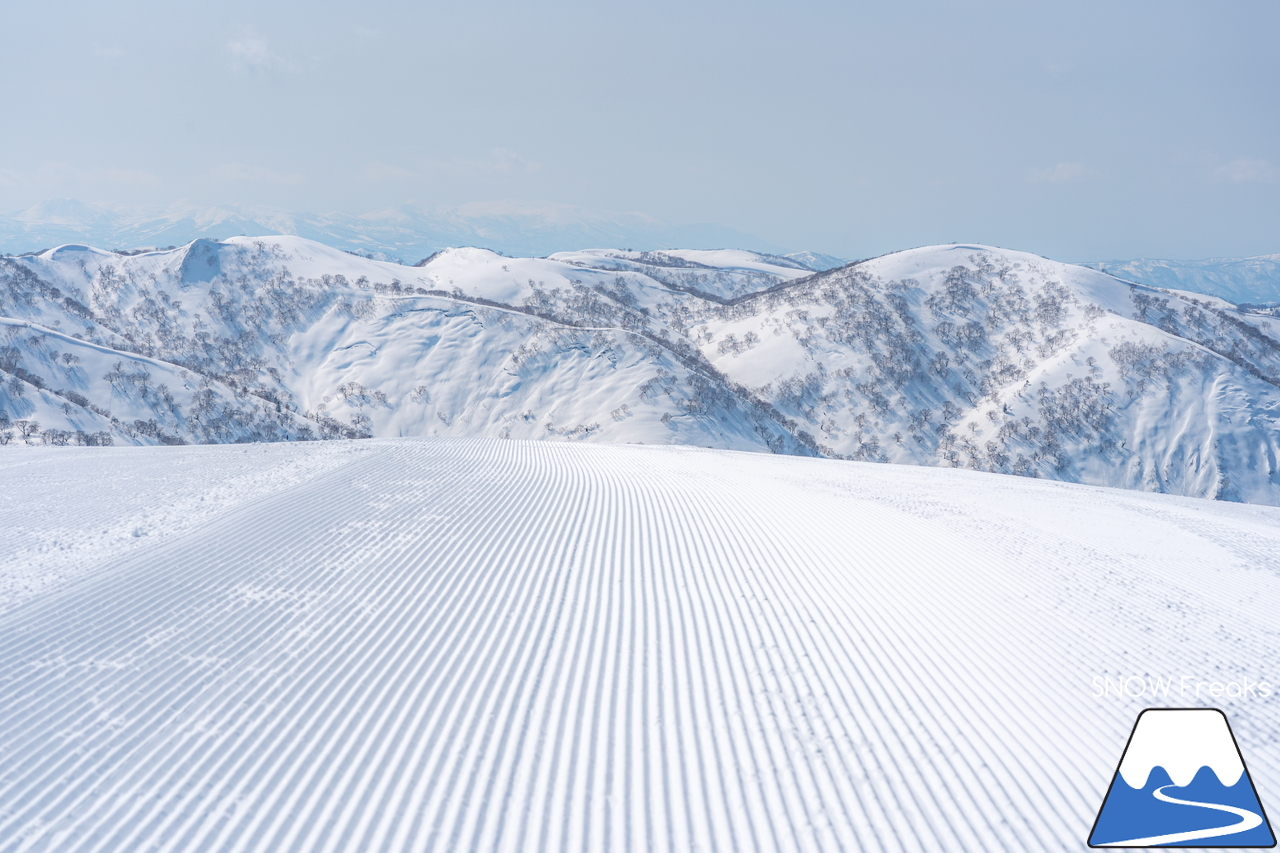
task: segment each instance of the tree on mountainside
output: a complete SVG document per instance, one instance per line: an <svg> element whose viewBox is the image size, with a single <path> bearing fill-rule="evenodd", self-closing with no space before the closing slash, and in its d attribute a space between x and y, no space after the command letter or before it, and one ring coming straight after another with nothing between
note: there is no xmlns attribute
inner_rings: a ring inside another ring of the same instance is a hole
<svg viewBox="0 0 1280 853"><path fill-rule="evenodd" d="M70 432L51 428L42 431L41 436L42 442L47 445L66 446L69 442L72 436Z"/></svg>

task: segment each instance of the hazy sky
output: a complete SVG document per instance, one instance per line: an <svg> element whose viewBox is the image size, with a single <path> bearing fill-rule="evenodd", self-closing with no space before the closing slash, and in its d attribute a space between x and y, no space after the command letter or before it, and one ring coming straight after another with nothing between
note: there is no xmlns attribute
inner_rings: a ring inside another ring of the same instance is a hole
<svg viewBox="0 0 1280 853"><path fill-rule="evenodd" d="M935 242L984 242L1074 260L1144 256L1184 258L1280 252L1280 2L1253 2L750 2L369 2L45 3L8 4L0 63L4 119L0 142L0 211L12 212L54 196L107 204L237 203L306 211L364 212L412 200L426 205L502 199L559 202L612 211L641 211L673 223L715 222L752 233L776 244L858 257Z"/></svg>

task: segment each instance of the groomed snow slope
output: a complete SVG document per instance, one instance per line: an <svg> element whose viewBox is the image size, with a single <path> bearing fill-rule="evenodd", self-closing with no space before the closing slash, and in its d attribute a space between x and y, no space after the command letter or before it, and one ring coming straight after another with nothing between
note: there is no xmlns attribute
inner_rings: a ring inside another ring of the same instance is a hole
<svg viewBox="0 0 1280 853"><path fill-rule="evenodd" d="M1092 678L1155 675L1225 681L1272 679L1280 650L1280 510L977 473L690 449L444 439L353 442L285 488L237 503L193 500L193 483L225 484L221 471L255 463L303 471L299 454L334 452L329 444L166 448L36 448L0 462L0 494L27 538L55 548L63 530L102 538L81 543L80 576L14 595L0 627L0 851L800 850L1081 850L1137 712L1148 704L1217 705L1228 713L1265 806L1280 796L1280 699L1095 698ZM165 536L111 536L177 495L186 503L186 530ZM40 484L88 467L97 472L71 507ZM111 500L122 488L147 502Z"/></svg>

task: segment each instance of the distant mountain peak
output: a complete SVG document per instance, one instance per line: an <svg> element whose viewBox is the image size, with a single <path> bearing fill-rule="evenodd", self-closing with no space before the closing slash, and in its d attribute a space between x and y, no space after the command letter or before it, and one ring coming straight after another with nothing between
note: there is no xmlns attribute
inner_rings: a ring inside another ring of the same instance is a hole
<svg viewBox="0 0 1280 853"><path fill-rule="evenodd" d="M1242 258L1215 258L1200 260L1137 259L1086 263L1088 267L1112 274L1122 279L1161 288L1196 292L1216 296L1235 303L1268 304L1280 303L1280 253Z"/></svg>
<svg viewBox="0 0 1280 853"><path fill-rule="evenodd" d="M197 238L224 239L234 236L298 235L339 248L412 263L446 247L481 245L509 255L535 256L599 246L626 246L646 251L684 245L710 249L725 246L748 246L763 252L781 253L782 249L751 235L718 225L671 225L642 213L610 213L561 203L512 201L474 202L455 207L407 203L359 215L294 213L260 206L208 205L186 202L155 209L106 209L70 199L53 199L8 218L0 217L0 253L18 254L68 242L120 248L148 245L181 245Z"/></svg>
<svg viewBox="0 0 1280 853"><path fill-rule="evenodd" d="M101 227L112 221L115 214L110 210L82 202L76 199L57 198L43 201L14 216L16 220L33 225L52 225L79 228L92 228Z"/></svg>
<svg viewBox="0 0 1280 853"><path fill-rule="evenodd" d="M786 257L816 272L820 272L840 267L850 263L847 260L830 255L809 251L786 254Z"/></svg>

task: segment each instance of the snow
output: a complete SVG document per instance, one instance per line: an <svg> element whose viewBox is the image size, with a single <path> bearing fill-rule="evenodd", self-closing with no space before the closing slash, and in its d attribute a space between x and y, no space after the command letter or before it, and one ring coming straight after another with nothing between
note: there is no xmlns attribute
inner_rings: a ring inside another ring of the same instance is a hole
<svg viewBox="0 0 1280 853"><path fill-rule="evenodd" d="M1280 319L1208 297L1132 285L1094 270L985 246L929 246L816 273L787 258L737 250L584 250L540 258L510 258L478 248L448 249L417 268L363 258L295 236L195 241L182 249L126 255L74 245L0 262L0 440L20 444L284 441L313 438L441 436L688 445L970 469L1270 505L1280 504Z"/></svg>
<svg viewBox="0 0 1280 853"><path fill-rule="evenodd" d="M703 265L724 269L738 269L764 272L784 279L797 278L810 274L811 270L799 269L777 263L785 258L771 258L752 252L732 249L710 250L689 250L667 249L662 253Z"/></svg>
<svg viewBox="0 0 1280 853"><path fill-rule="evenodd" d="M1201 260L1179 260L1141 259L1092 263L1087 265L1127 280L1165 289L1182 290L1217 296L1235 303L1280 303L1280 255L1274 254L1244 258L1216 258Z"/></svg>
<svg viewBox="0 0 1280 853"><path fill-rule="evenodd" d="M0 514L6 521L0 529L0 615L42 593L90 574L98 563L178 536L229 510L272 495L350 461L369 449L364 443L325 443L312 445L214 447L190 448L178 454L158 454L138 448L115 448L106 453L93 448L33 448L27 453L0 456Z"/></svg>
<svg viewBox="0 0 1280 853"><path fill-rule="evenodd" d="M298 236L380 259L414 263L445 247L483 246L510 254L539 256L572 247L617 245L656 250L668 246L751 246L770 251L776 250L758 238L720 225L670 225L643 214L595 211L570 205L505 202L470 203L458 207L405 205L363 214L289 212L272 208L235 205L209 207L181 201L166 208L97 207L71 199L54 199L10 216L0 215L0 253L25 253L72 241L112 248L182 245L199 238L223 240L236 235L255 237L279 235Z"/></svg>
<svg viewBox="0 0 1280 853"><path fill-rule="evenodd" d="M804 251L795 253L789 253L785 257L816 272L824 271L846 265L851 261L845 259L811 251Z"/></svg>
<svg viewBox="0 0 1280 853"><path fill-rule="evenodd" d="M1280 649L1280 510L975 472L697 449L462 439L378 439L356 442L187 447L38 448L0 456L6 552L53 553L67 534L87 538L37 589L21 557L0 564L0 584L22 595L0 618L0 851L25 851L670 850L1081 850L1135 719L1152 696L1096 695L1093 679L1153 676L1275 681ZM1273 696L1166 697L1153 702L1225 709L1265 805L1280 788L1280 707Z"/></svg>
<svg viewBox="0 0 1280 853"><path fill-rule="evenodd" d="M1221 324L1249 324L1248 336L1272 348L1280 322L1171 292L1133 287L1096 272L1023 253L972 246L932 246L886 255L765 296L754 297L690 330L706 358L732 380L758 390L784 415L810 424L823 454L927 465L942 455L954 464L1109 485L1276 504L1280 498L1277 373L1268 358L1262 371L1232 356L1202 325L1210 310ZM1055 434L1072 446L1055 466L1028 465L1045 452L1011 436L1019 430ZM927 423L948 396L959 415L940 446ZM969 344L948 342L944 323L956 330L975 328L985 360L971 359ZM1033 422L1056 411L1055 394L1063 394L1073 412L1055 426ZM1089 428L1091 404L1101 437L1079 443L1068 434ZM992 260L986 283L970 289L969 275ZM948 354L940 370L922 369L930 360L919 353ZM1016 305L1019 319L1004 319L1001 306ZM974 392L957 392L963 383L976 380Z"/></svg>

